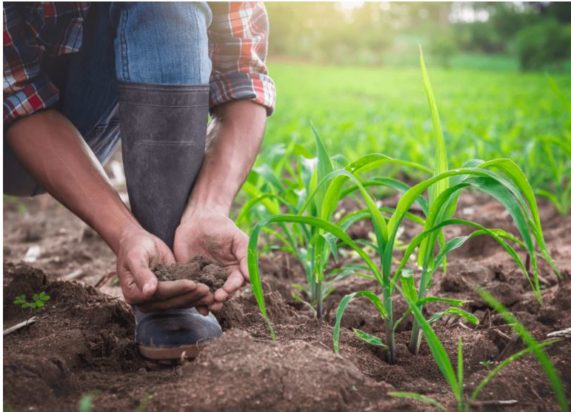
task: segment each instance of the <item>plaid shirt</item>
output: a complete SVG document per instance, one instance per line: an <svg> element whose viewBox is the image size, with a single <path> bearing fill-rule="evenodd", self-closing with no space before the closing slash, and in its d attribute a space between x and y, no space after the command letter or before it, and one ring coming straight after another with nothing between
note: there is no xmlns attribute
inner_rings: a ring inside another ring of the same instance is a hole
<svg viewBox="0 0 571 412"><path fill-rule="evenodd" d="M83 31L83 21L91 4L75 2L45 2L41 3L4 3L4 129L19 118L56 105L59 99L59 91L41 69L42 57L46 55L54 56L77 52L81 47ZM233 100L248 99L266 107L270 115L275 105L275 85L268 75L265 63L268 38L268 20L264 5L258 2L230 2L226 3L212 3L213 20L208 32L210 57L212 61L212 72L210 80L210 103L211 107Z"/></svg>

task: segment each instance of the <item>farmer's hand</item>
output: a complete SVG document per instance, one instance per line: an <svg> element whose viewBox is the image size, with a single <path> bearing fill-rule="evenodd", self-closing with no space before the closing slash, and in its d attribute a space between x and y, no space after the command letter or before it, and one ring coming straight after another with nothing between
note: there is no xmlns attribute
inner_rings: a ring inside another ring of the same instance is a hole
<svg viewBox="0 0 571 412"><path fill-rule="evenodd" d="M174 254L177 262L187 262L196 256L203 256L225 269L227 275L227 279L223 287L215 291L213 304L209 305L210 310L216 311L222 309L222 303L228 300L249 278L247 267L247 251L248 237L235 224L232 220L223 213L205 210L200 210L185 214L176 232L174 244Z"/></svg>
<svg viewBox="0 0 571 412"><path fill-rule="evenodd" d="M123 231L119 243L119 250L117 256L117 271L125 300L130 304L137 304L144 311L163 310L167 309L199 306L205 307L214 303L214 297L205 285L200 285L189 280L165 281L159 283L151 269L159 263L170 264L175 262L172 252L160 239L140 228L136 227Z"/></svg>

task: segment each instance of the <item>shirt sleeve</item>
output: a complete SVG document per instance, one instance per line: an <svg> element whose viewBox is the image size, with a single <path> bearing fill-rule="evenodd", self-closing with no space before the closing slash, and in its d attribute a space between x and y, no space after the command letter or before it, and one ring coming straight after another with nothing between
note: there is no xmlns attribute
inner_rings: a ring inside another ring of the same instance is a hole
<svg viewBox="0 0 571 412"><path fill-rule="evenodd" d="M268 44L268 18L265 8L261 2L227 2L210 4L213 14L212 24L209 29L209 50L212 63L212 72L210 82L210 104L211 108L223 103L234 100L247 99L266 107L269 116L274 109L276 95L274 83L270 77L265 63Z"/></svg>
<svg viewBox="0 0 571 412"><path fill-rule="evenodd" d="M21 15L23 11L15 4L4 4L3 8L4 18L4 41L3 45L4 71L3 101L4 105L4 130L19 118L29 115L41 110L55 106L59 99L59 90L49 79L47 75L41 71L41 60L46 48L40 43L31 27L24 20Z"/></svg>

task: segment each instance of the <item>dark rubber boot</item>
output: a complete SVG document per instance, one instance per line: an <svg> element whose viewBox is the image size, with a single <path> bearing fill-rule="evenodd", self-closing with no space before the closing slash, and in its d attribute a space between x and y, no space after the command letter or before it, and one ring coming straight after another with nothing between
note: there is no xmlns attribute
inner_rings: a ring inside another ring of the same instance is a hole
<svg viewBox="0 0 571 412"><path fill-rule="evenodd" d="M119 85L120 95L119 114L124 166L131 209L134 215L143 227L160 238L172 249L175 233L204 156L208 111L209 86L156 85L124 83ZM156 360L195 357L204 343L222 334L221 328L214 315L202 316L193 308L151 313L143 313L135 306L136 332L135 339L143 356Z"/></svg>
<svg viewBox="0 0 571 412"><path fill-rule="evenodd" d="M208 110L209 86L157 85L123 83L119 85L120 93L120 104L119 108L121 137L123 149L123 160L131 208L134 215L145 229L156 235L172 248L176 229L179 223L189 195L200 168L204 155Z"/></svg>

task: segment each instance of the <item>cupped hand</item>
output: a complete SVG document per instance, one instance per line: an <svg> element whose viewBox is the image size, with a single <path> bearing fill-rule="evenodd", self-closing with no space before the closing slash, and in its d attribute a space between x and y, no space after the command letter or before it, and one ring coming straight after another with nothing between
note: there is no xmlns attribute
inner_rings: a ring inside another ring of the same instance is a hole
<svg viewBox="0 0 571 412"><path fill-rule="evenodd" d="M198 307L202 314L207 314L208 310L203 309L214 303L214 297L206 285L198 284L189 280L165 281L159 282L151 269L158 264L171 264L175 262L174 256L166 244L157 237L140 228L132 228L124 231L121 237L117 257L117 270L123 294L127 303L137 305L144 311L157 311L177 308Z"/></svg>
<svg viewBox="0 0 571 412"><path fill-rule="evenodd" d="M214 211L197 211L187 215L176 230L174 245L174 256L178 262L187 262L196 256L203 256L219 266L223 267L227 275L226 283L222 287L214 292L214 302L208 306L210 310L216 311L221 309L223 302L227 301L249 278L247 266L247 252L248 238L246 234L239 229L231 219L224 214Z"/></svg>

